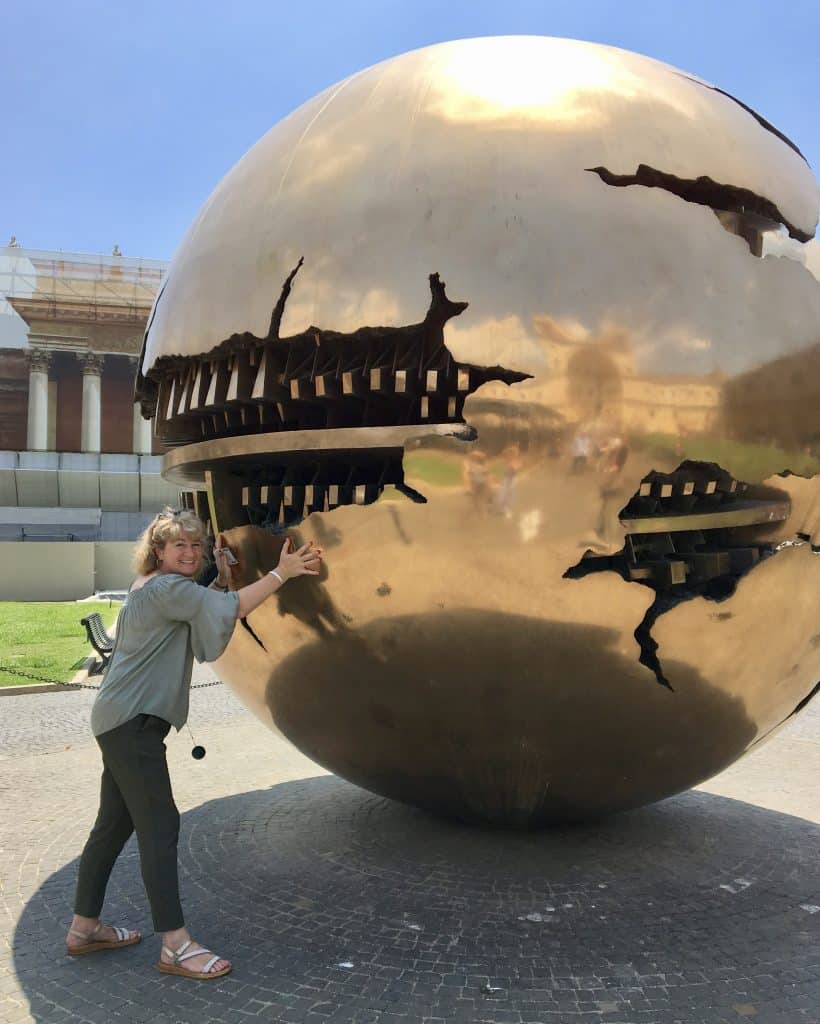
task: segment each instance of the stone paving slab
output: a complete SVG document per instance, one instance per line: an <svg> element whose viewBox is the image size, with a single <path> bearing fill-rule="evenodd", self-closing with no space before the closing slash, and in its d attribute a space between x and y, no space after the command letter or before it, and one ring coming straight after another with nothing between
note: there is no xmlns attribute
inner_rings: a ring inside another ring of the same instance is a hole
<svg viewBox="0 0 820 1024"><path fill-rule="evenodd" d="M180 853L183 900L195 937L235 960L233 975L201 985L157 973L158 939L152 935L135 844L129 842L112 876L105 918L142 929L145 939L135 948L72 960L62 952L81 848L96 811L100 756L86 726L93 694L87 691L19 696L0 704L0 1021L206 1023L265 1021L360 1024L579 1024L820 1024L820 793L820 710L812 706L766 746L696 791L599 823L532 833L475 830L383 800L325 773L247 714L224 686L193 691L191 729L209 751L204 762L192 761L187 732L168 737L169 760L182 822ZM210 669L198 667L197 681L209 681Z"/></svg>

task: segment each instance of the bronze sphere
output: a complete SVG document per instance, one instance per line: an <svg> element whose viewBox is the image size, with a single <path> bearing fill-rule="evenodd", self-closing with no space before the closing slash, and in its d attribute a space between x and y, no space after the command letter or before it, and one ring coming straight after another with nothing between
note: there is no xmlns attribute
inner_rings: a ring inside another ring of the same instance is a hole
<svg viewBox="0 0 820 1024"><path fill-rule="evenodd" d="M817 182L797 146L752 109L715 86L643 56L588 43L534 36L456 41L405 54L354 75L303 105L258 142L215 189L180 246L149 323L137 390L169 448L164 469L237 552L237 585L273 566L286 528L326 548L323 578L294 580L240 625L217 670L253 712L323 766L377 793L472 820L513 826L582 818L651 802L699 783L762 741L814 696L820 676L820 563L812 547L820 543L820 285L804 264L817 219Z"/></svg>

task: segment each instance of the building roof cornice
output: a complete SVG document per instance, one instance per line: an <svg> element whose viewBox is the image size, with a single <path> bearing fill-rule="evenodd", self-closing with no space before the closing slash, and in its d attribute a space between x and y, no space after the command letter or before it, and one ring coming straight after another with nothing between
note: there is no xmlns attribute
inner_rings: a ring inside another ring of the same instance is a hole
<svg viewBox="0 0 820 1024"><path fill-rule="evenodd" d="M34 322L53 321L68 321L76 323L118 323L131 325L146 323L152 304L152 299L142 302L108 302L91 299L73 301L43 296L26 298L10 297L8 300L15 311L31 328Z"/></svg>

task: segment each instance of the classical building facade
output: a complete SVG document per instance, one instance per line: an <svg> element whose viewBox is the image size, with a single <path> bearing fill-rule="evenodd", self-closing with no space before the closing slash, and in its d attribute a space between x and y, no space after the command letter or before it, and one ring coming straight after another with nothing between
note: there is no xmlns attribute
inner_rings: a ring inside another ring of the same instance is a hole
<svg viewBox="0 0 820 1024"><path fill-rule="evenodd" d="M168 264L161 261L129 258L117 254L102 256L28 250L11 244L0 251L0 539L132 539L149 517L169 501L176 501L176 493L159 475L162 450L153 436L151 422L143 419L132 393L146 320Z"/></svg>

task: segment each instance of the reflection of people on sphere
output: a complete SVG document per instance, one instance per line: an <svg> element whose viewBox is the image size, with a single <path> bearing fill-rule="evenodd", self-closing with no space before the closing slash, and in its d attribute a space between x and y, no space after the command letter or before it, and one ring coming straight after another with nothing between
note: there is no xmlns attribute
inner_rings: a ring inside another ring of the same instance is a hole
<svg viewBox="0 0 820 1024"><path fill-rule="evenodd" d="M119 615L114 649L92 710L91 727L102 753L103 769L99 812L80 859L74 916L66 940L68 954L76 955L131 945L141 940L137 932L101 924L99 917L110 872L127 839L136 829L142 872L156 932L162 932L161 971L196 979L213 979L229 973L232 964L195 944L185 926L178 890L177 845L180 820L170 786L164 740L172 725L179 731L186 722L193 658L208 662L220 656L231 637L237 617L244 617L294 577L318 574L322 552L308 543L295 550L285 541L278 564L260 579L236 591L227 591L231 580L228 549L217 540L214 552L218 575L208 588L194 582L203 568L205 526L192 512L167 509L153 520L137 542L133 559L137 574Z"/></svg>
<svg viewBox="0 0 820 1024"><path fill-rule="evenodd" d="M615 435L601 446L599 460L599 470L602 475L602 490L613 486L618 479L625 465L628 455L628 448L622 437Z"/></svg>
<svg viewBox="0 0 820 1024"><path fill-rule="evenodd" d="M616 434L600 444L598 470L600 474L600 487L599 494L601 502L596 530L597 538L606 550L622 542L622 533L619 529L617 517L620 505L624 504L625 496L619 494L622 474L629 454L628 446L622 437Z"/></svg>
<svg viewBox="0 0 820 1024"><path fill-rule="evenodd" d="M475 510L480 513L484 513L492 501L493 489L485 452L473 449L464 461L464 481L466 490L473 503Z"/></svg>
<svg viewBox="0 0 820 1024"><path fill-rule="evenodd" d="M588 432L584 429L579 429L573 437L571 445L572 462L571 467L571 473L576 474L583 472L586 468L590 457L592 453L592 440Z"/></svg>
<svg viewBox="0 0 820 1024"><path fill-rule="evenodd" d="M515 443L506 448L502 454L504 459L503 473L496 496L496 507L499 513L511 519L515 494L515 482L523 466L523 462L519 446Z"/></svg>

